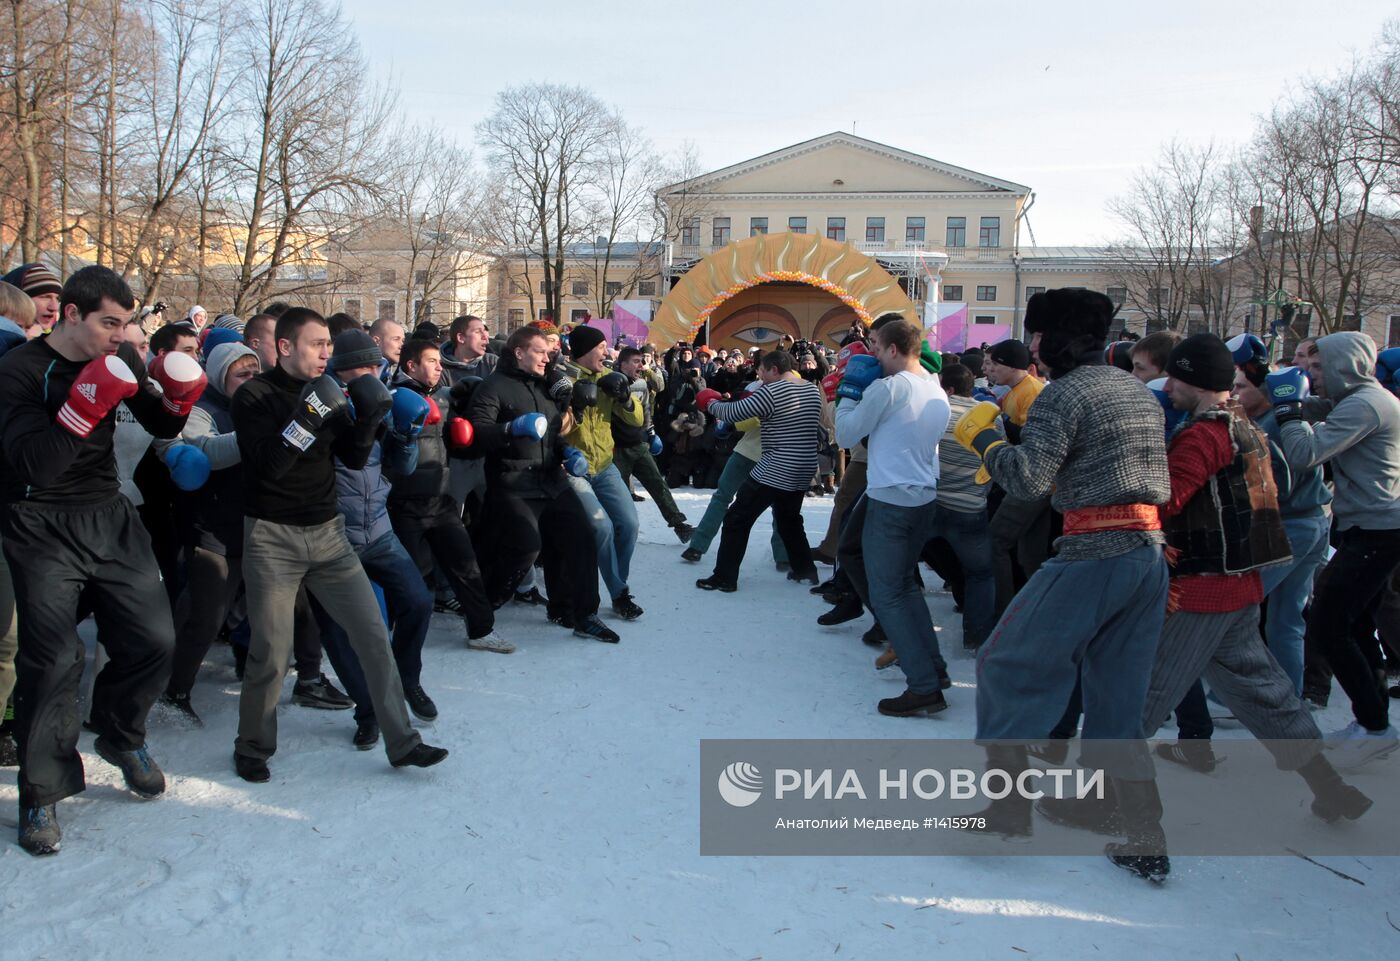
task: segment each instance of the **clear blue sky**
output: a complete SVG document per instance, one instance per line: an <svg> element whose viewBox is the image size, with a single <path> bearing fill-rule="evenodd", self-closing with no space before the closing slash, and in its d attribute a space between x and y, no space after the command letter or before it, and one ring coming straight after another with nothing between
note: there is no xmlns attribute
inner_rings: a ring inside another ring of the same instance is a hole
<svg viewBox="0 0 1400 961"><path fill-rule="evenodd" d="M429 0L348 0L343 4L378 75L396 79L408 117L440 125L470 147L474 128L503 86L535 80L585 85L618 108L666 151L692 140L709 170L841 128L863 136L1033 187L1038 196L1030 221L1040 244L1096 243L1117 233L1103 206L1169 138L1230 145L1248 138L1254 122L1286 89L1310 75L1331 73L1370 48L1385 19L1400 16L1400 6L1356 0L1317 2L1234 0L1160 2L958 3L924 0L889 3L770 0L705 0L701 2L433 2Z"/></svg>

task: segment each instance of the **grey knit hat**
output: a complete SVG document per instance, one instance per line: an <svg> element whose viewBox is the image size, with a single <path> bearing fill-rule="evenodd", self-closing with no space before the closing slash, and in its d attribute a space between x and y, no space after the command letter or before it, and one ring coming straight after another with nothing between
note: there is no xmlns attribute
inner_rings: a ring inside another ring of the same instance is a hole
<svg viewBox="0 0 1400 961"><path fill-rule="evenodd" d="M343 332L336 337L333 344L333 353L329 363L330 369L335 372L355 368L382 365L383 356L378 345L374 341L369 334L362 330L353 328Z"/></svg>

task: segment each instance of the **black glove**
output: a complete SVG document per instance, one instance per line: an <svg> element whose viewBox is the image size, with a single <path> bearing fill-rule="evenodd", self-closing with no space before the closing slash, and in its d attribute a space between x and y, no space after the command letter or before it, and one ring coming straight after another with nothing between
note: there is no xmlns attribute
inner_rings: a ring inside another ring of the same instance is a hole
<svg viewBox="0 0 1400 961"><path fill-rule="evenodd" d="M283 440L290 446L304 452L317 442L322 434L334 434L349 423L350 403L343 388L332 375L324 374L304 385L297 406L282 433Z"/></svg>
<svg viewBox="0 0 1400 961"><path fill-rule="evenodd" d="M351 420L357 424L372 424L377 426L391 408L393 404L392 394L375 374L364 374L351 382L347 388Z"/></svg>
<svg viewBox="0 0 1400 961"><path fill-rule="evenodd" d="M596 407L598 400L598 384L591 381L581 381L573 384L570 406L577 417L581 417L587 408Z"/></svg>
<svg viewBox="0 0 1400 961"><path fill-rule="evenodd" d="M615 371L600 378L597 382L597 389L617 402L629 401L629 409L631 400L630 387L630 382L626 375Z"/></svg>
<svg viewBox="0 0 1400 961"><path fill-rule="evenodd" d="M545 386L548 394L561 412L569 408L574 387L573 383L563 371L557 368L553 368L545 374Z"/></svg>
<svg viewBox="0 0 1400 961"><path fill-rule="evenodd" d="M461 378L453 385L450 391L450 410L453 415L460 418L466 418L468 408L476 390L483 382L483 378L468 375Z"/></svg>

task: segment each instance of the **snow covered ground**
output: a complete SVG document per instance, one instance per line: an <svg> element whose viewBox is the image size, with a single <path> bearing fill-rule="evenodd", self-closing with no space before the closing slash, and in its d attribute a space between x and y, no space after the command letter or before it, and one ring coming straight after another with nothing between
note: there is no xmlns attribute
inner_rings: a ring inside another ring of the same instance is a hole
<svg viewBox="0 0 1400 961"><path fill-rule="evenodd" d="M814 625L824 605L774 570L761 521L736 595L701 593L692 584L710 568L680 562L680 547L647 501L631 585L646 617L620 628L619 647L585 641L545 622L542 610L506 609L497 624L521 649L511 657L465 650L460 626L438 614L426 653L425 685L442 712L425 737L453 750L447 763L427 771L393 771L382 753L352 750L350 714L284 706L271 783L246 785L231 770L237 692L226 648L216 647L194 696L208 726L187 732L154 718L149 740L171 783L159 802L137 801L82 737L90 788L59 807L65 846L56 858L34 860L12 843L17 799L11 772L0 773L0 958L381 958L526 959L1107 958L1379 958L1397 951L1400 862L1392 858L1330 860L1358 884L1298 859L1175 859L1172 879L1160 890L1122 874L1101 858L701 858L698 852L700 738L888 738L972 735L974 689L948 594L928 595L953 651L951 709L934 719L890 719L875 713L875 700L903 689L896 671L877 674L859 637L869 618L832 629ZM809 536L819 540L832 505L824 499L807 501ZM709 492L681 491L677 500L695 522ZM1344 722L1341 695L1321 725L1327 730Z"/></svg>

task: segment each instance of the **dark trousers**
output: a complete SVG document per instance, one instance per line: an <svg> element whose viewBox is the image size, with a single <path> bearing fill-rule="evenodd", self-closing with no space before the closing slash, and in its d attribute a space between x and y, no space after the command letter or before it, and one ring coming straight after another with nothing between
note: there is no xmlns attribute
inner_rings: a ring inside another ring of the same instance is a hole
<svg viewBox="0 0 1400 961"><path fill-rule="evenodd" d="M167 690L170 694L187 695L192 689L204 659L226 621L228 612L242 585L241 556L229 557L197 546L192 550L187 567L186 583L175 609L176 643L171 675Z"/></svg>
<svg viewBox="0 0 1400 961"><path fill-rule="evenodd" d="M1003 613L1021 585L1033 575L1050 555L1050 533L1051 511L1048 497L1040 500L1026 501L1008 495L1002 498L990 520L996 591L996 615Z"/></svg>
<svg viewBox="0 0 1400 961"><path fill-rule="evenodd" d="M1199 739L1210 740L1214 732L1214 726L1201 680L1197 679L1180 701L1175 711L1179 740ZM1068 740L1076 734L1083 711L1081 683L1076 683L1070 702L1063 716L1049 734L1050 739Z"/></svg>
<svg viewBox="0 0 1400 961"><path fill-rule="evenodd" d="M19 798L21 807L48 805L83 791L85 784L77 742L79 733L78 694L84 663L84 646L77 632L79 597L86 592L110 658L94 682L90 718L98 733L119 750L132 750L146 743L146 714L167 683L175 637L168 598L146 532L129 500L120 496L92 509L64 510L15 503L3 511L3 546L14 582L19 630L15 696L16 736L19 754Z"/></svg>
<svg viewBox="0 0 1400 961"><path fill-rule="evenodd" d="M443 498L443 508L430 517L406 516L403 511L390 510L390 518L395 534L426 580L431 579L435 570L441 573L460 605L470 638L484 637L494 628L494 612L488 597L472 541L463 523L460 510L451 498Z"/></svg>
<svg viewBox="0 0 1400 961"><path fill-rule="evenodd" d="M685 516L679 509L647 445L639 444L628 447L617 447L614 451L614 463L629 489L631 478L634 474L654 500L667 524L672 527L685 522Z"/></svg>
<svg viewBox="0 0 1400 961"><path fill-rule="evenodd" d="M801 513L806 491L786 491L760 483L749 477L741 485L724 518L714 576L727 583L736 583L752 527L764 510L772 508L774 527L784 545L792 571L798 575L812 575L816 573L805 531Z"/></svg>
<svg viewBox="0 0 1400 961"><path fill-rule="evenodd" d="M489 518L494 543L492 581L488 588L490 597L507 598L537 559L542 557L546 590L552 610L571 611L576 619L596 614L599 606L597 551L590 519L576 493L568 487L552 498L522 498L496 484L488 488L484 517Z"/></svg>
<svg viewBox="0 0 1400 961"><path fill-rule="evenodd" d="M1374 668L1376 641L1371 634L1373 622L1368 615L1379 595L1387 588L1400 560L1400 530L1366 530L1351 528L1338 533L1336 553L1317 577L1306 633L1323 651L1339 684L1351 700L1355 719L1369 730L1380 731L1389 726L1387 697Z"/></svg>

